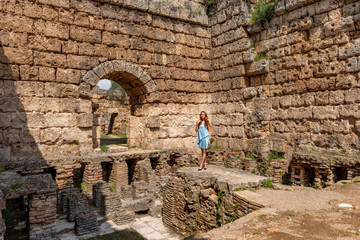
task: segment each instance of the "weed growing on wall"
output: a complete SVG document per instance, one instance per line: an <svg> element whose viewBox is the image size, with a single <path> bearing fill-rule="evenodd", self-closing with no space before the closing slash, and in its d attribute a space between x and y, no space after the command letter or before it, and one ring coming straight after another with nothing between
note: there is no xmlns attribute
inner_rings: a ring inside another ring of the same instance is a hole
<svg viewBox="0 0 360 240"><path fill-rule="evenodd" d="M257 61L263 60L267 60L267 53L265 52L259 52L261 53L257 53L254 59L255 63Z"/></svg>
<svg viewBox="0 0 360 240"><path fill-rule="evenodd" d="M205 9L208 16L210 17L210 10L209 12L210 7L215 6L218 2L218 0L205 0Z"/></svg>
<svg viewBox="0 0 360 240"><path fill-rule="evenodd" d="M111 192L115 192L115 184L114 183L110 183L109 186Z"/></svg>
<svg viewBox="0 0 360 240"><path fill-rule="evenodd" d="M262 186L265 188L274 188L272 181L269 179L268 179L262 183Z"/></svg>
<svg viewBox="0 0 360 240"><path fill-rule="evenodd" d="M105 152L108 151L109 147L108 147L105 145L101 145L100 147L101 151Z"/></svg>
<svg viewBox="0 0 360 240"><path fill-rule="evenodd" d="M257 1L255 9L251 12L252 16L251 17L251 23L255 23L265 21L269 21L271 18L273 14L274 8L274 1L267 2L266 0L261 0Z"/></svg>

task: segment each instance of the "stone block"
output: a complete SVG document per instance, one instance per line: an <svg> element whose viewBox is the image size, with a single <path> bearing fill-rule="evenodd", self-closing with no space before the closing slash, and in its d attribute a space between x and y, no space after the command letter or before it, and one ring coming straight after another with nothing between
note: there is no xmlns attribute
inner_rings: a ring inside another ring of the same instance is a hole
<svg viewBox="0 0 360 240"><path fill-rule="evenodd" d="M95 30L90 29L76 26L72 25L71 27L70 25L70 39L72 40L84 42L95 43L101 43L101 31Z"/></svg>
<svg viewBox="0 0 360 240"><path fill-rule="evenodd" d="M269 61L267 60L260 60L246 65L246 71L247 75L253 75L264 74L268 72L269 72Z"/></svg>
<svg viewBox="0 0 360 240"><path fill-rule="evenodd" d="M80 74L80 70L70 69L57 68L56 73L56 81L59 82L64 83L68 83L79 84L81 80Z"/></svg>
<svg viewBox="0 0 360 240"><path fill-rule="evenodd" d="M44 35L48 37L53 37L66 40L69 39L69 25L54 22L39 20L34 22L34 33L38 34L39 35Z"/></svg>
<svg viewBox="0 0 360 240"><path fill-rule="evenodd" d="M134 221L135 219L135 213L132 209L123 207L117 209L114 214L113 221L118 225L122 225L130 223Z"/></svg>
<svg viewBox="0 0 360 240"><path fill-rule="evenodd" d="M77 116L76 115L77 123L76 121L76 126L80 127L84 127L84 128L88 127L92 127L93 125L94 117L92 113L83 113L85 114L81 114Z"/></svg>
<svg viewBox="0 0 360 240"><path fill-rule="evenodd" d="M85 212L81 212L83 213L78 213L75 218L75 234L79 236L92 233L97 232L99 227L98 226L97 217L95 213Z"/></svg>
<svg viewBox="0 0 360 240"><path fill-rule="evenodd" d="M39 80L42 81L55 81L55 69L53 68L43 67L39 67Z"/></svg>
<svg viewBox="0 0 360 240"><path fill-rule="evenodd" d="M132 211L136 212L140 212L149 210L150 207L153 200L153 198L151 197L145 197L147 198L143 198L135 200L128 201L124 201L121 206L125 208L130 208Z"/></svg>

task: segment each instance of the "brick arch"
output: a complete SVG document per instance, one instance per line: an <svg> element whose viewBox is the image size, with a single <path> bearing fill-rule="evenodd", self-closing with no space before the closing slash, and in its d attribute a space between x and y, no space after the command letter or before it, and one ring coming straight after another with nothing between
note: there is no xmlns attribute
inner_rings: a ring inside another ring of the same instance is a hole
<svg viewBox="0 0 360 240"><path fill-rule="evenodd" d="M82 85L86 85L89 86L90 90L97 85L98 81L102 79L108 79L116 82L122 86L130 98L131 103L140 103L144 100L146 95L157 91L156 85L150 76L139 65L128 62L121 60L114 60L102 63L96 67L86 73L82 80Z"/></svg>

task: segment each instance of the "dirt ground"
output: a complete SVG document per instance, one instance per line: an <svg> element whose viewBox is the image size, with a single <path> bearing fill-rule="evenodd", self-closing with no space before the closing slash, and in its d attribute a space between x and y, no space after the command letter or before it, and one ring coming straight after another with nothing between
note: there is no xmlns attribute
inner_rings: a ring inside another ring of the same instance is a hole
<svg viewBox="0 0 360 240"><path fill-rule="evenodd" d="M323 189L315 189L308 187L293 187L285 185L277 185L275 190L266 189L262 188L254 191L259 195L256 201L265 205L265 207L233 222L211 231L194 236L193 239L230 240L243 240L247 239L260 240L278 240L282 239L291 240L336 240L349 240L360 239L360 183L356 183L349 181L341 181L330 187ZM352 204L352 207L346 208L339 207L340 203Z"/></svg>

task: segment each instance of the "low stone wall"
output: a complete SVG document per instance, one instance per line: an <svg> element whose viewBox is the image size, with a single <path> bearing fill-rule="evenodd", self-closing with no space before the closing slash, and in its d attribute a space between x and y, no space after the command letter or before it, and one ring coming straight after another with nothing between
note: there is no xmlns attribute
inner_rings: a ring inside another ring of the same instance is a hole
<svg viewBox="0 0 360 240"><path fill-rule="evenodd" d="M192 168L186 168L178 170L175 177L170 178L163 190L163 200L162 217L164 224L182 234L186 234L201 231L205 231L228 223L250 212L258 209L263 206L247 200L238 195L236 191L242 188L259 186L265 178L237 170L218 167L213 166L209 166L207 172L198 172L196 167Z"/></svg>

